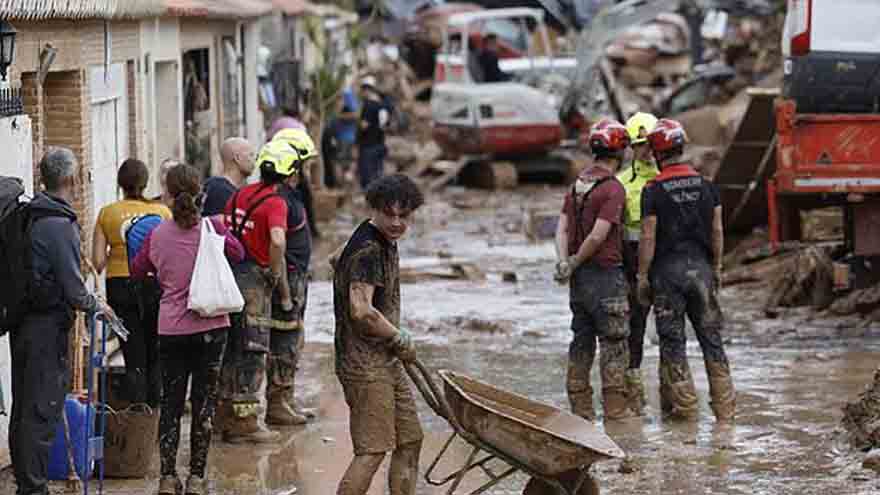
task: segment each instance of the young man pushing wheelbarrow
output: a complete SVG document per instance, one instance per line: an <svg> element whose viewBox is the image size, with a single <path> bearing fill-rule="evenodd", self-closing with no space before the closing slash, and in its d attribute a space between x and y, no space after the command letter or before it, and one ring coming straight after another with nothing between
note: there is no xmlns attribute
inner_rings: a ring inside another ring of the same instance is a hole
<svg viewBox="0 0 880 495"><path fill-rule="evenodd" d="M400 327L400 298L398 241L407 231L414 213L425 201L414 181L403 175L393 175L380 178L371 183L366 190L366 199L372 211L372 218L362 223L354 232L334 265L334 305L336 325L335 338L336 371L350 410L350 433L355 455L337 489L337 495L362 495L366 493L376 472L388 452L392 453L389 475L389 486L391 495L414 495L423 435L417 414L415 400L401 361L413 361L416 357L410 334Z"/></svg>

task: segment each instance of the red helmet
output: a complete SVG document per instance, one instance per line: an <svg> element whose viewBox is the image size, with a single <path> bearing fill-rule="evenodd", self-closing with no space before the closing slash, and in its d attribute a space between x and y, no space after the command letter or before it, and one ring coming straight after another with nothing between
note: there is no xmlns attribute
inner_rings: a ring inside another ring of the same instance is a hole
<svg viewBox="0 0 880 495"><path fill-rule="evenodd" d="M687 135L682 125L677 121L669 119L660 119L657 123L653 130L648 134L647 139L653 151L662 153L675 148L683 147L688 141Z"/></svg>
<svg viewBox="0 0 880 495"><path fill-rule="evenodd" d="M593 153L597 155L602 154L614 154L623 152L630 145L630 138L626 129L621 123L611 119L605 119L601 120L590 129L588 140L589 145Z"/></svg>

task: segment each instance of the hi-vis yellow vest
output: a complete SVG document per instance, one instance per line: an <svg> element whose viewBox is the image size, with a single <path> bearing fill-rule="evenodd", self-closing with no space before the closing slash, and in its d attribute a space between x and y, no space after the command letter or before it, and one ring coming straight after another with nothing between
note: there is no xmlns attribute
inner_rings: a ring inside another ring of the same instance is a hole
<svg viewBox="0 0 880 495"><path fill-rule="evenodd" d="M631 241L639 241L641 226L641 197L642 191L646 184L660 173L657 167L651 162L638 160L624 167L616 176L626 190L626 206L624 210L624 240Z"/></svg>

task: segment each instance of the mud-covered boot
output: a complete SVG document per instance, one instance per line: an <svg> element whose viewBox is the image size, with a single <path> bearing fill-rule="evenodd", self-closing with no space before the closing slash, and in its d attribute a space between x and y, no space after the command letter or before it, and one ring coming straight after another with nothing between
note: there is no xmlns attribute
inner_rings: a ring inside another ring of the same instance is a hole
<svg viewBox="0 0 880 495"><path fill-rule="evenodd" d="M252 406L248 404L252 410L244 412L240 414L236 414L235 408L241 406L237 405L233 406L231 416L227 422L223 425L222 438L224 442L235 444L247 444L245 443L258 444L273 443L280 440L280 434L267 428L260 419L257 405Z"/></svg>
<svg viewBox="0 0 880 495"><path fill-rule="evenodd" d="M621 387L605 387L602 389L603 397L603 405L606 421L612 421L625 419L635 417L636 413L628 407L628 399L626 389Z"/></svg>
<svg viewBox="0 0 880 495"><path fill-rule="evenodd" d="M158 495L180 495L183 490L182 484L177 475L163 475L160 479Z"/></svg>
<svg viewBox="0 0 880 495"><path fill-rule="evenodd" d="M627 369L625 376L625 383L628 407L635 413L640 416L644 414L644 409L646 405L646 395L642 377L642 373L640 369Z"/></svg>
<svg viewBox="0 0 880 495"><path fill-rule="evenodd" d="M686 368L673 372L671 365L660 365L660 388L661 408L665 418L688 420L697 419L699 406L696 390L690 370ZM673 376L684 376L683 380L674 381Z"/></svg>
<svg viewBox="0 0 880 495"><path fill-rule="evenodd" d="M699 409L699 405L695 387L692 378L691 380L665 385L661 385L661 403L664 416L671 419L692 420L697 418Z"/></svg>
<svg viewBox="0 0 880 495"><path fill-rule="evenodd" d="M733 421L735 417L736 395L735 390L729 370L729 367L720 363L711 362L707 364L707 372L709 379L711 402L712 409L718 422L726 422Z"/></svg>
<svg viewBox="0 0 880 495"><path fill-rule="evenodd" d="M593 394L592 388L589 387L585 390L568 390L568 397L571 404L572 413L585 419L592 422L596 421L596 416L593 407L593 402L592 398Z"/></svg>
<svg viewBox="0 0 880 495"><path fill-rule="evenodd" d="M308 423L310 418L303 414L300 414L294 407L292 400L288 400L291 395L291 391L284 391L272 393L268 398L268 406L266 416L266 422L271 425L282 426L293 426L304 425Z"/></svg>

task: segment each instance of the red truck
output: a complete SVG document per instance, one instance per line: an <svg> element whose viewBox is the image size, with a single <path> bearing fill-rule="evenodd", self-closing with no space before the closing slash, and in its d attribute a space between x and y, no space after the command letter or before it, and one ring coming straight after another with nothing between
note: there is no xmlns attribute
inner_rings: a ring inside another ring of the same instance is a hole
<svg viewBox="0 0 880 495"><path fill-rule="evenodd" d="M768 204L771 240L775 243L799 237L800 218L796 210L806 207L841 205L844 211L847 245L856 256L880 256L880 36L876 27L880 24L880 3L861 0L789 0L783 39L784 68L782 95L775 103L776 129L776 172L768 183Z"/></svg>
<svg viewBox="0 0 880 495"><path fill-rule="evenodd" d="M880 29L880 3L868 0L789 0L782 46L784 61L780 87L751 88L749 106L714 178L719 187L724 208L725 228L734 238L749 235L755 227L768 223L771 246L775 250L783 242L801 240L801 211L825 207L839 207L844 219L845 251L859 268L857 272L870 275L855 285L880 280ZM775 86L780 82L767 81Z"/></svg>

